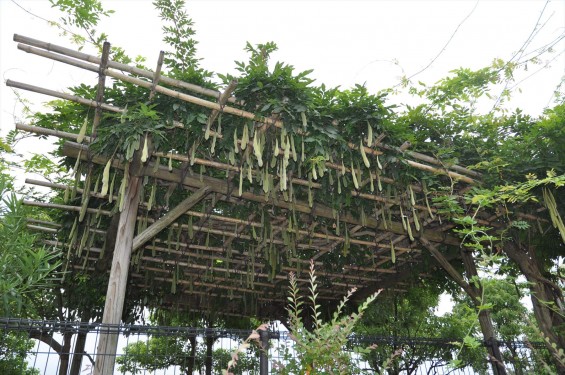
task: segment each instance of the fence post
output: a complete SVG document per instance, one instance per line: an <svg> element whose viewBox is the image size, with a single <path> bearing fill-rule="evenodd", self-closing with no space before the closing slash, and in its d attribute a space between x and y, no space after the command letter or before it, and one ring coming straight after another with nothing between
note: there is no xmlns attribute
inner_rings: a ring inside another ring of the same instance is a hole
<svg viewBox="0 0 565 375"><path fill-rule="evenodd" d="M260 337L261 346L260 353L260 375L268 375L269 369L268 361L269 339L270 335L268 330L258 330Z"/></svg>

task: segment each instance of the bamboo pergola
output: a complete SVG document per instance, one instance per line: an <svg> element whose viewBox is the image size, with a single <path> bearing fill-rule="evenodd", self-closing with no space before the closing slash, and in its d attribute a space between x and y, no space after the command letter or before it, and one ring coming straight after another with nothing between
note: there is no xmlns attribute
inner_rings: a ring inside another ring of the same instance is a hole
<svg viewBox="0 0 565 375"><path fill-rule="evenodd" d="M100 264L112 257L110 276L103 323L120 322L125 295L133 290L161 290L160 305L197 311L212 310L228 315L258 316L274 319L284 318L288 272L297 272L299 284L306 288L308 264L313 260L320 282L319 299L333 302L355 287L358 300L382 288L402 290L404 281L413 276L418 265L430 254L445 268L453 256L443 254L439 249L444 246L459 246L461 241L450 232L454 224L442 221L424 185L416 182L402 186L387 172L398 165L381 165L377 157L394 156L403 167L445 178L454 188L454 195L460 194L481 179L479 173L406 148L387 145L380 134L360 145L352 140L347 147L380 164L363 173L358 169L327 157L318 168L337 179L351 174L356 184L339 187L353 199L369 203L375 208L369 212L340 211L315 197L326 193L320 179L286 173L291 146L283 134L274 159L284 167L246 167L207 152L211 143L203 141L197 150L162 150L151 147L151 134L146 134L148 156L137 150L131 161L94 152L91 146L104 122L103 113L126 113L127 109L103 101L107 77L148 90L150 102L156 96L166 96L177 102L189 103L208 111L207 123L201 129L214 142L221 142L224 136L214 124L221 114L224 125L231 117L249 120L255 137L235 138L235 151L252 156L265 133L279 134L284 131L284 122L277 117L263 117L242 108L243 100L232 95L238 84L233 82L220 92L161 75L162 55L154 72L109 60L109 44L99 57L15 34L19 50L93 72L98 75L97 93L94 100L9 80L6 85L78 103L95 110L91 133L84 135L18 123L17 130L65 139L61 154L90 170L105 167L129 180L122 192L115 187L104 193L82 174L74 186L30 179L26 183L76 194L82 204L61 204L26 201L26 204L76 215L76 226L68 237L60 235L62 228L58 223L30 222L29 228L46 233L46 243L69 250L69 267L88 273L100 272ZM120 210L107 204L112 196L120 198ZM167 200L155 199L155 187L166 192ZM105 352L111 352L112 334L107 341L102 340L99 347L107 345ZM183 122L174 120L171 128L183 129ZM168 198L173 195L178 199L169 207ZM482 223L493 225L496 216ZM97 363L102 374L106 365ZM389 185L395 193L385 194ZM116 244L108 249L108 241Z"/></svg>

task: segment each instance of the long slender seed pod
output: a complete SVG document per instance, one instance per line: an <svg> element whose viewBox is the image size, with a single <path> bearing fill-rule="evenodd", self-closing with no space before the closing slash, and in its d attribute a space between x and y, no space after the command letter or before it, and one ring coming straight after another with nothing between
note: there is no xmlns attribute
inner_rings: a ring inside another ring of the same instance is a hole
<svg viewBox="0 0 565 375"><path fill-rule="evenodd" d="M110 169L112 161L112 159L109 159L105 166L104 171L103 169L102 186L101 195L104 196L108 193L110 176Z"/></svg>
<svg viewBox="0 0 565 375"><path fill-rule="evenodd" d="M88 116L86 116L80 130L78 135L76 139L77 143L82 143L85 137L86 132L88 124Z"/></svg>
<svg viewBox="0 0 565 375"><path fill-rule="evenodd" d="M301 112L301 116L303 128L306 129L307 127L307 120L305 112Z"/></svg>
<svg viewBox="0 0 565 375"><path fill-rule="evenodd" d="M391 261L394 265L396 261L396 259L395 250L394 245L392 240L390 240L391 257Z"/></svg>
<svg viewBox="0 0 565 375"><path fill-rule="evenodd" d="M367 157L365 152L364 147L362 140L360 142L359 150L360 148L361 155L364 163L367 168L370 168L370 163Z"/></svg>
<svg viewBox="0 0 565 375"><path fill-rule="evenodd" d="M141 162L144 163L147 161L149 155L148 148L148 136L145 136L144 139L144 145L142 151L141 158Z"/></svg>
<svg viewBox="0 0 565 375"><path fill-rule="evenodd" d="M240 198L242 196L243 174L243 168L240 168L239 183L239 194Z"/></svg>
<svg viewBox="0 0 565 375"><path fill-rule="evenodd" d="M244 150L245 150L249 141L249 132L247 124L244 124L243 131L243 133L241 141L241 149Z"/></svg>
<svg viewBox="0 0 565 375"><path fill-rule="evenodd" d="M411 228L410 222L407 217L406 220L407 229L410 241L414 242L414 239Z"/></svg>
<svg viewBox="0 0 565 375"><path fill-rule="evenodd" d="M420 231L420 225L418 217L418 213L415 208L416 207L412 207L413 216L414 222L414 224L416 231Z"/></svg>
<svg viewBox="0 0 565 375"><path fill-rule="evenodd" d="M351 159L351 173L355 189L359 190L359 185L357 179L356 173L353 165L353 161Z"/></svg>
<svg viewBox="0 0 565 375"><path fill-rule="evenodd" d="M236 154L239 153L238 137L237 132L237 127L234 127L234 133L233 137L234 151Z"/></svg>
<svg viewBox="0 0 565 375"><path fill-rule="evenodd" d="M298 159L296 150L295 145L294 138L291 134L290 139L291 149L292 153L292 157L295 162L297 162Z"/></svg>

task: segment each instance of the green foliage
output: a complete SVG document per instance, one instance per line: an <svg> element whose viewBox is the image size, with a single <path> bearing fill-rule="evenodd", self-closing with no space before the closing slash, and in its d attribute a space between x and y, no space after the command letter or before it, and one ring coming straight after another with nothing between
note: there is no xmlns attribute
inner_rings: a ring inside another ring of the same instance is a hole
<svg viewBox="0 0 565 375"><path fill-rule="evenodd" d="M63 30L64 34L71 34L71 39L80 46L83 46L87 40L100 47L107 36L104 34L97 36L95 28L100 20L101 16L109 16L115 11L109 10L105 10L99 0L49 0L52 6L58 8L63 15L60 19L62 25L53 22L53 24ZM68 30L68 27L77 27L87 34L88 39L81 35Z"/></svg>
<svg viewBox="0 0 565 375"><path fill-rule="evenodd" d="M2 276L0 280L0 298L2 299L0 307L0 316L14 316L21 314L31 315L37 307L34 302L41 302L33 297L37 294L51 287L59 275L56 271L61 264L58 253L46 247L36 245L36 236L30 233L26 228L27 220L30 210L25 208L14 192L8 191L8 184L4 174L0 174L0 268Z"/></svg>
<svg viewBox="0 0 565 375"><path fill-rule="evenodd" d="M308 301L310 316L313 326L309 329L304 325L301 315L306 312L302 298L300 294L295 276L291 273L289 277L290 286L288 299L289 303L287 309L291 336L294 342L293 348L285 347L283 356L285 364L277 364L278 372L282 374L355 374L360 371L351 357L352 354L345 351L349 338L354 328L370 305L376 298L379 292L372 295L359 305L357 312L346 315L342 315L346 304L355 290L350 291L342 300L335 311L330 321L324 322L321 318L320 305L317 304L318 288L313 262L311 262L309 273L309 290ZM357 352L369 352L372 348L361 349Z"/></svg>
<svg viewBox="0 0 565 375"><path fill-rule="evenodd" d="M165 24L162 28L164 36L163 41L169 46L171 50L166 52L164 62L172 70L170 75L179 79L182 79L199 84L202 82L201 78L210 76L211 74L199 68L199 60L196 56L196 46L198 42L192 38L195 34L192 21L185 10L186 5L184 0L155 0L153 4Z"/></svg>
<svg viewBox="0 0 565 375"><path fill-rule="evenodd" d="M165 336L150 337L146 342L140 341L129 344L124 348L124 355L117 358L117 362L119 365L119 371L135 374L145 373L146 371L153 372L160 369L166 369L172 366L179 366L181 373L185 374L189 366L189 360L191 344L187 337Z"/></svg>
<svg viewBox="0 0 565 375"><path fill-rule="evenodd" d="M26 359L27 355L34 346L34 341L26 337L25 333L13 332L8 333L4 332L0 337L0 373L4 375L40 375L39 369L29 368Z"/></svg>

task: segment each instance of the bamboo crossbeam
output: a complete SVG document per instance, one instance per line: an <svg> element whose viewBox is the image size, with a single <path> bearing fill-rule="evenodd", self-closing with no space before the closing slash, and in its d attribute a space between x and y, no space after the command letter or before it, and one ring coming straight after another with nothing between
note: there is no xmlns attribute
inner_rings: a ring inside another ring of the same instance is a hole
<svg viewBox="0 0 565 375"><path fill-rule="evenodd" d="M247 252L242 252L238 254L242 258L227 258L223 256L200 254L185 250L181 251L153 245L148 245L145 249L154 250L163 253L168 253L178 255L184 257L189 257L204 260L220 260L223 262L247 265L249 261L246 259L252 255ZM375 281L375 278L366 277L358 275L332 273L324 271L316 271L317 275L334 278L348 279L358 281L364 281L371 282ZM394 270L383 268L373 268L367 272L382 273L396 273L396 271ZM287 266L282 266L280 270L289 272L292 271L296 272L295 268ZM197 250L197 247L191 244L188 247L185 243L180 246L192 250ZM275 279L286 280L287 276L277 274ZM255 265L255 267L260 269L266 266L258 261ZM305 265L309 265L309 261L300 259L299 261ZM237 270L238 271L235 273L246 272L245 270ZM170 245L167 241L162 241L163 244ZM299 281L307 282L307 279L299 279ZM204 250L208 249L204 246L200 246ZM260 277L269 277L266 274ZM224 252L221 248L219 252ZM207 247L211 250L213 247ZM232 250L235 255L236 251ZM257 257L259 261L261 258ZM343 286L347 286L345 283Z"/></svg>
<svg viewBox="0 0 565 375"><path fill-rule="evenodd" d="M75 206L58 204L43 202L24 200L22 202L24 205L38 207L46 208L63 210L70 211L80 212L81 208L80 206ZM111 216L111 212L106 210L97 209L91 208L87 208L87 213L97 214L101 214L107 216Z"/></svg>
<svg viewBox="0 0 565 375"><path fill-rule="evenodd" d="M32 126L21 123L16 123L16 129L19 130L37 134L42 135L50 136L54 136L59 138L71 140L76 142L77 138L78 138L78 134L51 129L45 128L38 126ZM90 143L90 137L86 135L83 142Z"/></svg>
<svg viewBox="0 0 565 375"><path fill-rule="evenodd" d="M39 224L48 226L56 228L62 228L62 225L58 223L50 221L34 219L35 218L27 218L26 220L28 223Z"/></svg>
<svg viewBox="0 0 565 375"><path fill-rule="evenodd" d="M38 93L72 101L85 105L92 107L97 107L99 104L102 109L118 113L123 112L123 110L113 106L107 104L101 103L97 103L96 101L82 98L77 96L43 88L36 86L14 81L8 79L5 86L17 88Z"/></svg>
<svg viewBox="0 0 565 375"><path fill-rule="evenodd" d="M67 48L20 35L14 34L13 40L16 42L25 44L72 57L81 60L90 62L96 64L100 64L101 60L99 57L80 52ZM217 98L221 95L219 91L203 88L199 86L175 79L165 76L161 76L160 81L168 85L185 89L197 93ZM117 70L124 71L151 79L155 76L153 72L110 60L108 62L108 66ZM228 99L229 102L236 103L236 99L232 97Z"/></svg>
<svg viewBox="0 0 565 375"><path fill-rule="evenodd" d="M54 228L50 228L36 225L28 224L26 226L28 229L40 231L54 234L58 233L58 230Z"/></svg>

